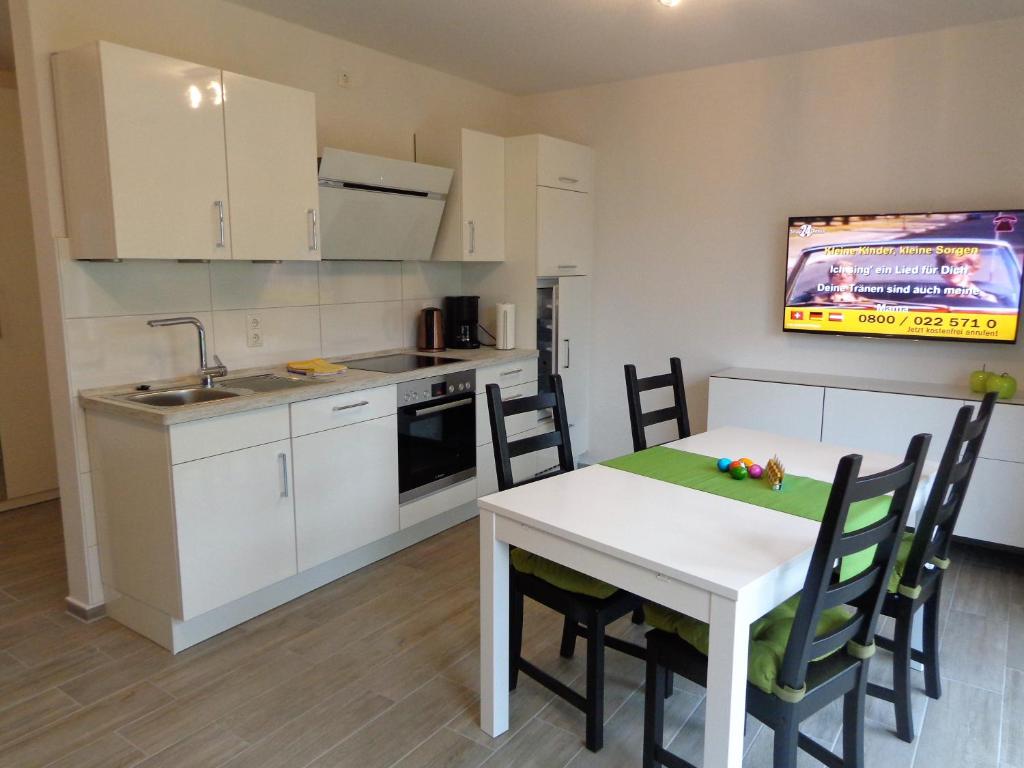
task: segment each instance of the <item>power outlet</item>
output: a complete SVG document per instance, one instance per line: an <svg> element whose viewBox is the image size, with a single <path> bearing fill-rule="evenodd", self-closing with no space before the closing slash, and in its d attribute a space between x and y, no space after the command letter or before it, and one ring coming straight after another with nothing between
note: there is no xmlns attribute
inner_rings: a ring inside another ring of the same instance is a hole
<svg viewBox="0 0 1024 768"><path fill-rule="evenodd" d="M263 346L263 331L262 316L254 314L247 314L246 319L247 347L254 348Z"/></svg>

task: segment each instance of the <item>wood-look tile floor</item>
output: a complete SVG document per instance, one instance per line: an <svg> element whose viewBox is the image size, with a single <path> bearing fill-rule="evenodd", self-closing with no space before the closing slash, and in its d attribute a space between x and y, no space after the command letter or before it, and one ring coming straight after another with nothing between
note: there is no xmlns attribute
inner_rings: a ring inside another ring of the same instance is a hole
<svg viewBox="0 0 1024 768"><path fill-rule="evenodd" d="M638 766L642 738L643 664L610 650L608 657L605 748L596 756L582 748L583 716L526 678L511 698L511 732L490 740L477 726L478 563L477 526L472 521L325 587L176 656L107 619L84 625L62 612L66 585L58 507L51 504L0 514L0 768L262 767L447 768L534 766L538 768ZM869 703L867 766L1024 768L1024 565L1019 558L966 548L959 550L947 581L943 632L944 696L936 702L917 694L918 739L911 746L895 739L891 709L876 700ZM680 681L666 709L666 725L675 751L699 765L702 749L703 699L701 690ZM558 618L533 605L526 616L526 653L580 686L585 648L582 639L575 660L558 657ZM772 733L752 721L747 729L745 766L770 766ZM832 746L838 741L841 714L835 705L805 723L804 732ZM872 663L872 677L884 680L889 658L881 653ZM642 631L622 621L614 631L638 639ZM800 765L815 764L804 754Z"/></svg>

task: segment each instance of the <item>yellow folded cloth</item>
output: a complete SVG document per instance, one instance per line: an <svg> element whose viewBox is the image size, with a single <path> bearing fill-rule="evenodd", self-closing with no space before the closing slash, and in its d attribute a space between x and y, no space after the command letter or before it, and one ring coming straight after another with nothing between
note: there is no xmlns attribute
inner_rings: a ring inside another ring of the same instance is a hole
<svg viewBox="0 0 1024 768"><path fill-rule="evenodd" d="M345 365L331 363L321 357L303 361L295 361L287 363L287 370L292 373L313 376L328 376L338 374L348 369Z"/></svg>

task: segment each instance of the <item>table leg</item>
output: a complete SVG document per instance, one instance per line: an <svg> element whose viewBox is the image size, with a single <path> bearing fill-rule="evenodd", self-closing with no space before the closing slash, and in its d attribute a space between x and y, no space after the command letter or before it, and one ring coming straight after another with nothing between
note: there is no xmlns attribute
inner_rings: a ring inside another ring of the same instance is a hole
<svg viewBox="0 0 1024 768"><path fill-rule="evenodd" d="M738 603L717 595L711 595L710 628L704 754L704 768L740 768L742 762L745 712L749 623L741 618Z"/></svg>
<svg viewBox="0 0 1024 768"><path fill-rule="evenodd" d="M509 548L507 543L498 540L496 536L496 515L482 508L479 516L481 557L480 566L480 604L481 608L480 623L480 676L480 721L482 730L492 737L497 737L509 729Z"/></svg>

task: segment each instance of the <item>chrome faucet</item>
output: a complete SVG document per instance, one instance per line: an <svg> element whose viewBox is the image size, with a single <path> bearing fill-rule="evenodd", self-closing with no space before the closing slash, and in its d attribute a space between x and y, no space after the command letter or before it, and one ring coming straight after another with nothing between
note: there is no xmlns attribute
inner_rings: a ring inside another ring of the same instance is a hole
<svg viewBox="0 0 1024 768"><path fill-rule="evenodd" d="M199 348L199 375L203 387L213 387L213 377L223 377L227 375L227 369L218 356L214 355L215 365L209 367L207 357L206 332L202 322L194 317L187 316L183 317L164 318L146 321L150 327L159 327L179 325L192 325L197 329Z"/></svg>

